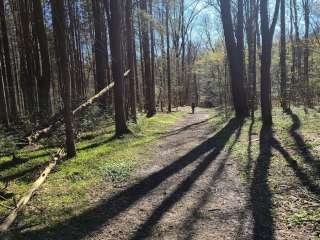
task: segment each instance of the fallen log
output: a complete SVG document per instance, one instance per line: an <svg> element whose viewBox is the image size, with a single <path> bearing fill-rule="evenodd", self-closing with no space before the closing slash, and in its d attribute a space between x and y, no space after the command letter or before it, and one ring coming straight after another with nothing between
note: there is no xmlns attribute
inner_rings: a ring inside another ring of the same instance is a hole
<svg viewBox="0 0 320 240"><path fill-rule="evenodd" d="M34 144L37 141L44 136L48 135L51 132L58 127L63 123L63 115L62 111L57 114L56 114L49 120L47 125L42 127L42 128L36 130L24 137L23 141L19 145L19 147L25 147L25 146ZM114 82L113 82L103 89L98 93L83 103L75 109L73 111L73 116L75 116L91 105L102 97L109 91L114 88ZM124 78L128 76L131 70L127 70L124 74Z"/></svg>
<svg viewBox="0 0 320 240"><path fill-rule="evenodd" d="M63 113L60 112L59 114L54 116L54 121L48 121L51 123L45 127L34 132L27 136L25 138L22 144L23 146L32 145L33 143L37 141L44 136L48 135L51 132L58 127L63 123ZM102 90L97 94L92 97L72 111L73 115L74 116L75 116L82 111L87 107L91 105L103 96L110 90L114 87L114 83L112 81L112 83Z"/></svg>
<svg viewBox="0 0 320 240"><path fill-rule="evenodd" d="M3 222L1 223L0 228L0 234L5 234L3 233L7 232L10 227L14 222L18 215L18 214L26 205L34 195L35 193L41 186L45 181L47 177L56 165L57 163L63 159L64 155L62 150L60 150L53 158L53 159L42 173L38 179L34 182L32 186L26 194L22 197L13 210Z"/></svg>

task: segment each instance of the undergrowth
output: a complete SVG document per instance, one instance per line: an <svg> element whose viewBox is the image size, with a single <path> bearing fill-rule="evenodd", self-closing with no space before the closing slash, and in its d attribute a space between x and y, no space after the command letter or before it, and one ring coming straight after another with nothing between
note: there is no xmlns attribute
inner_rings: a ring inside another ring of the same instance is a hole
<svg viewBox="0 0 320 240"><path fill-rule="evenodd" d="M143 156L144 147L156 139L168 129L168 127L184 116L185 112L181 111L170 114L160 113L149 119L144 116L140 115L137 124L130 123L130 128L133 134L127 135L119 139L114 139L114 126L111 121L104 116L87 118L90 120L81 120L77 125L77 156L58 165L37 194L28 205L19 218L20 225L31 225L37 227L53 224L64 220L87 209L97 199L97 195L104 191L114 191L121 182L127 181L133 169L147 161ZM26 149L15 153L17 160L13 161L11 155L0 157L0 185L1 193L0 220L5 217L10 211L6 206L11 207L25 193L47 164L51 156L57 149L57 143L62 141L59 132L48 142L43 142L48 147L37 149ZM109 189L99 189L103 182L110 182Z"/></svg>

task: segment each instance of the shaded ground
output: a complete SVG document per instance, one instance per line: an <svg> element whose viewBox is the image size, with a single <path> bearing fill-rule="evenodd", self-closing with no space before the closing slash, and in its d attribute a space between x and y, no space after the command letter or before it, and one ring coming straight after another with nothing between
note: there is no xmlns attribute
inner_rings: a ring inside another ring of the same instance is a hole
<svg viewBox="0 0 320 240"><path fill-rule="evenodd" d="M91 239L248 239L251 233L250 215L246 207L247 192L240 182L240 176L235 162L228 158L232 145L224 152L224 145L235 135L239 135L241 128L240 122L233 120L224 128L216 134L212 134L213 130L208 121L208 114L205 110L195 115L190 115L177 125L156 144L146 149L152 153L154 161L139 170L136 174L138 179L144 179L149 176L155 176L164 169L169 169L177 164L175 172L163 178L160 184L131 206L91 235Z"/></svg>
<svg viewBox="0 0 320 240"><path fill-rule="evenodd" d="M241 132L242 122L233 119L215 133L209 121L208 111L202 110L195 115L189 115L182 121L178 123L169 132L153 145L146 148L146 155L154 160L147 165L140 168L135 174L135 182L121 190L110 198L102 199L97 206L89 210L65 223L37 231L27 232L16 238L31 239L159 239L250 239L252 234L252 223L250 211L248 206L249 192L241 182L239 168L236 161L228 157Z"/></svg>
<svg viewBox="0 0 320 240"><path fill-rule="evenodd" d="M277 112L279 121L274 125L282 128L261 127L261 123L248 120L244 122L234 119L216 126L211 122L208 111L202 109L196 115L189 114L152 145L148 146L140 155L144 163L146 158L150 159L149 164L144 164L134 172L131 180L120 185L113 195L101 187L96 196L98 200L96 205L64 222L41 229L26 229L12 239L131 239L238 239L254 240L275 239L317 239L318 228L316 212L312 213L311 200L317 201L319 192L318 176L319 170L318 160L313 154L298 131L301 124L298 116L293 113L288 114ZM106 182L105 189L110 189L110 182ZM305 208L309 211L304 215L300 214Z"/></svg>

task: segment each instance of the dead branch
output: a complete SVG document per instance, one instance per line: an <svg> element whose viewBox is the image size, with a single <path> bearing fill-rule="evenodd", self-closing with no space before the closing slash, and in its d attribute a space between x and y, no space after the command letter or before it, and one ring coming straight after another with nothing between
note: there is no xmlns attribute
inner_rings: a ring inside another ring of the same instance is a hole
<svg viewBox="0 0 320 240"><path fill-rule="evenodd" d="M3 222L0 226L0 234L2 234L6 232L10 227L13 223L17 217L18 213L23 209L30 200L35 193L42 185L45 181L47 177L56 165L64 156L63 152L64 151L60 150L46 168L42 173L38 179L34 182L32 186L29 190L20 200L17 205L10 214Z"/></svg>
<svg viewBox="0 0 320 240"><path fill-rule="evenodd" d="M34 144L37 141L44 136L48 135L51 132L58 127L63 123L63 116L62 112L58 112L60 113L54 115L48 122L47 126L44 127L33 132L24 138L23 144L20 144L21 147ZM73 115L75 116L91 105L102 97L109 91L114 88L114 82L112 82L98 93L83 103L75 109L73 111ZM124 73L124 77L128 76L131 70L129 69Z"/></svg>

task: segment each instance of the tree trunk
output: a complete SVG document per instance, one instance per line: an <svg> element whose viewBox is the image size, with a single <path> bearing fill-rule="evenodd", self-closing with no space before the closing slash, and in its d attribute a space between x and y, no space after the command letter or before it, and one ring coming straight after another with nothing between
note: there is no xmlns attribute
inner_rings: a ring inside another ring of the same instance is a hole
<svg viewBox="0 0 320 240"><path fill-rule="evenodd" d="M249 12L247 33L248 49L248 78L249 90L249 94L251 105L251 115L254 119L254 115L256 108L256 66L257 44L257 23L258 9L257 0L250 0L249 7L248 6Z"/></svg>
<svg viewBox="0 0 320 240"><path fill-rule="evenodd" d="M64 118L65 126L66 142L66 146L67 156L70 158L75 156L76 152L74 139L73 124L73 118L71 106L71 83L68 56L67 52L66 25L66 15L65 11L64 0L51 0L52 7L52 11L53 23L55 37L56 53L57 63L59 71L59 78L62 85L62 95L64 106Z"/></svg>
<svg viewBox="0 0 320 240"><path fill-rule="evenodd" d="M246 83L245 74L245 60L244 41L244 0L237 0L238 7L237 18L236 34L238 53L239 51L240 62L237 64L239 64L241 69L243 69L241 78L242 78L244 82L243 83L245 90L247 85Z"/></svg>
<svg viewBox="0 0 320 240"><path fill-rule="evenodd" d="M136 122L137 118L136 113L136 94L135 73L134 51L134 49L133 45L135 40L133 30L133 22L132 9L133 7L132 0L126 0L126 16L127 38L127 58L129 69L130 71L129 76L130 106L130 114L132 119Z"/></svg>
<svg viewBox="0 0 320 240"><path fill-rule="evenodd" d="M13 76L12 72L11 63L10 50L8 37L6 20L5 17L5 13L4 0L0 0L0 15L2 38L4 54L5 64L5 69L9 91L10 109L10 118L15 119L17 118L18 111L17 108L17 104L15 94L15 85Z"/></svg>
<svg viewBox="0 0 320 240"><path fill-rule="evenodd" d="M112 63L112 70L113 78L115 83L114 92L115 121L116 125L116 136L120 136L129 132L128 128L127 128L125 112L124 105L124 84L122 60L121 49L121 45L122 41L121 36L121 30L119 27L121 23L121 18L120 1L116 0L110 0L110 7L111 17L109 35L110 33L110 43Z"/></svg>
<svg viewBox="0 0 320 240"><path fill-rule="evenodd" d="M0 122L3 123L7 126L9 126L10 123L9 118L8 108L6 91L6 87L7 87L4 80L5 75L3 74L4 68L1 60L0 71Z"/></svg>
<svg viewBox="0 0 320 240"><path fill-rule="evenodd" d="M290 0L290 35L291 53L292 58L291 73L290 85L291 85L289 100L289 104L294 100L296 93L296 51L295 41L294 34L294 15L293 4L293 0Z"/></svg>
<svg viewBox="0 0 320 240"><path fill-rule="evenodd" d="M152 78L151 85L151 89L155 89L155 36L153 27L153 23L151 21L150 23L150 35L151 53L151 80ZM152 18L153 16L153 0L149 0L149 13ZM155 93L153 90L151 93L153 99L155 99Z"/></svg>
<svg viewBox="0 0 320 240"><path fill-rule="evenodd" d="M272 112L271 91L271 77L270 73L271 63L272 45L272 41L277 20L279 11L280 0L277 0L275 10L271 27L269 27L268 0L264 0L266 1L261 1L260 5L261 25L262 46L261 63L261 104L262 118L263 124L268 125L272 125Z"/></svg>
<svg viewBox="0 0 320 240"><path fill-rule="evenodd" d="M34 56L32 37L30 30L30 17L29 6L30 2L25 0L21 0L23 1L19 1L19 5L20 9L19 8L20 19L22 34L21 38L23 49L23 58L22 60L24 64L24 75L21 79L23 83L24 97L25 103L27 107L27 112L33 117L36 112L37 108L36 103L36 83L35 64L33 56Z"/></svg>
<svg viewBox="0 0 320 240"><path fill-rule="evenodd" d="M166 0L166 34L167 52L167 72L168 96L168 112L171 113L172 109L172 101L171 80L171 72L170 53L170 41L169 22L169 11L170 7L169 4L170 4L169 0Z"/></svg>
<svg viewBox="0 0 320 240"><path fill-rule="evenodd" d="M285 12L285 0L281 0L281 9L280 13L281 17L281 32L280 51L280 64L281 76L280 91L281 97L280 95L281 101L281 107L285 110L287 110L288 106L287 101L287 75L286 56L286 31Z"/></svg>
<svg viewBox="0 0 320 240"><path fill-rule="evenodd" d="M107 47L106 42L105 28L106 29L104 16L101 5L101 2L97 0L92 0L92 5L94 22L95 36L94 42L95 64L95 92L97 93L101 91L105 87L106 83L106 68L107 64L106 51ZM101 108L105 109L107 104L107 99L108 98L104 97L100 99L99 104Z"/></svg>
<svg viewBox="0 0 320 240"><path fill-rule="evenodd" d="M146 95L146 99L147 117L151 117L155 115L156 114L155 97L155 88L154 83L152 79L151 65L150 54L150 43L148 27L149 26L148 21L144 16L141 20L142 32L142 43L143 51L144 63L145 73ZM145 13L147 13L147 7L146 0L141 0L140 2L140 6L141 10Z"/></svg>
<svg viewBox="0 0 320 240"><path fill-rule="evenodd" d="M299 27L298 10L297 6L297 2L296 0L292 0L293 14L294 18L293 20L295 31L295 47L296 45L295 54L295 62L297 73L296 72L297 77L295 85L296 95L299 95L300 92L300 97L304 98L303 94L303 91L299 91L301 90L299 89L303 87L302 78L302 46L300 36Z"/></svg>
<svg viewBox="0 0 320 240"><path fill-rule="evenodd" d="M249 113L245 88L244 68L240 66L244 66L244 64L238 64L244 61L241 53L242 49L241 46L238 46L235 39L234 29L232 21L230 0L220 0L221 10L221 16L223 25L225 40L230 69L232 89L233 102L235 110L236 116L240 118L247 117Z"/></svg>
<svg viewBox="0 0 320 240"><path fill-rule="evenodd" d="M38 79L38 94L40 114L40 118L45 118L50 111L50 94L51 74L51 70L49 54L48 43L47 36L45 28L42 5L40 0L33 0L33 11L35 26L37 37L39 44L41 59L41 64L42 70L40 79Z"/></svg>
<svg viewBox="0 0 320 240"><path fill-rule="evenodd" d="M181 106L185 104L186 103L185 98L183 92L184 87L186 87L185 78L186 75L185 70L185 63L186 47L186 43L185 24L185 17L184 13L185 1L183 0L181 0L181 23L181 64L181 75L180 79L181 83L180 94L180 104Z"/></svg>
<svg viewBox="0 0 320 240"><path fill-rule="evenodd" d="M304 46L304 79L305 85L304 89L305 89L304 95L306 99L305 101L305 105L309 107L312 107L312 93L309 91L311 90L309 84L309 39L310 11L310 7L309 0L304 0L303 4L305 21L305 27Z"/></svg>

